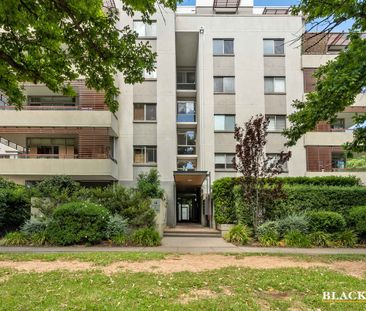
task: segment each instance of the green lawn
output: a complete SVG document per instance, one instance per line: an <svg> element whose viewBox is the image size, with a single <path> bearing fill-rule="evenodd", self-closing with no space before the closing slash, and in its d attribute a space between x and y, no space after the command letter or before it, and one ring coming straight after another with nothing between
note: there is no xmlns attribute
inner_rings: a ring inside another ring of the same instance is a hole
<svg viewBox="0 0 366 311"><path fill-rule="evenodd" d="M26 273L8 269L0 269L0 310L277 310L306 310L310 309L333 310L366 310L366 303L332 303L322 302L322 291L365 291L365 279L357 278L323 268L303 269L288 268L264 270L230 267L221 269L195 273L189 272L181 272L172 274L136 273L119 273L108 275L99 270L78 272L56 271L44 273ZM168 254L150 253L81 253L77 254L0 254L0 260L27 261L35 259L45 261L68 260L90 261L100 266L123 260L135 261L150 260L162 260ZM365 256L314 256L300 256L301 260L331 261L344 260L365 260ZM233 256L233 261L238 256Z"/></svg>

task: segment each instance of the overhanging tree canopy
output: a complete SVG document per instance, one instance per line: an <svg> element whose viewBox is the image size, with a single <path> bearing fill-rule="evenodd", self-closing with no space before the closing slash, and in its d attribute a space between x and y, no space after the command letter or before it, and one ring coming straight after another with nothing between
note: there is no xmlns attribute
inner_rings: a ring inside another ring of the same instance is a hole
<svg viewBox="0 0 366 311"><path fill-rule="evenodd" d="M73 94L72 89L68 82L81 76L85 77L86 85L99 91L104 91L106 103L111 111L115 112L118 108L118 103L114 97L120 93L114 82L114 76L118 71L122 73L126 83L134 83L143 81L143 70L153 71L156 54L151 51L147 43L136 42L137 34L127 26L122 29L117 29L118 13L115 7L105 7L102 0L0 0L0 90L8 99L10 103L20 109L25 99L21 86L23 82L43 83L54 92L61 92L65 94ZM123 8L130 17L135 12L141 12L145 21L156 11L156 5L161 5L175 10L176 0L123 0Z"/></svg>

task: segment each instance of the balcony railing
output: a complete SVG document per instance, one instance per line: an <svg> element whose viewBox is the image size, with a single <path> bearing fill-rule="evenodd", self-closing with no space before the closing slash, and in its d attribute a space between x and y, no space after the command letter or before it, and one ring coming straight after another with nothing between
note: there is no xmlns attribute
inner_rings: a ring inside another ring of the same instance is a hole
<svg viewBox="0 0 366 311"><path fill-rule="evenodd" d="M178 155L195 155L196 153L196 146L194 145L178 145Z"/></svg>
<svg viewBox="0 0 366 311"><path fill-rule="evenodd" d="M196 122L196 115L194 114L177 114L177 122Z"/></svg>
<svg viewBox="0 0 366 311"><path fill-rule="evenodd" d="M194 83L177 83L177 90L195 90L196 88L196 84Z"/></svg>
<svg viewBox="0 0 366 311"><path fill-rule="evenodd" d="M12 148L20 152L24 152L25 150L25 148L24 147L10 141L2 137L0 137L0 143L10 147L11 148Z"/></svg>
<svg viewBox="0 0 366 311"><path fill-rule="evenodd" d="M87 157L77 154L69 154L71 155L65 154L35 154L21 153L11 157L14 159L110 159L115 162L117 161L110 155L106 154L105 154L99 153L101 154L93 154L89 157Z"/></svg>

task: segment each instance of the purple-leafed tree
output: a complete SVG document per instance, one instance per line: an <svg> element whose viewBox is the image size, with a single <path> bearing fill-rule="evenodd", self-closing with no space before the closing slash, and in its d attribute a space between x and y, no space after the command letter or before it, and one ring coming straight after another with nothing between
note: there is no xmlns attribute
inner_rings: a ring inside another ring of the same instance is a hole
<svg viewBox="0 0 366 311"><path fill-rule="evenodd" d="M274 155L266 155L265 148L267 141L267 130L269 122L264 115L257 115L246 122L243 127L236 126L234 136L237 142L236 147L236 155L233 160L234 167L241 175L240 182L243 192L243 199L245 203L245 208L248 209L252 217L251 221L255 230L265 217L266 207L270 206L273 201L283 198L282 182L278 178L274 179L273 177L282 173L286 170L286 165L291 156L291 152L284 152ZM241 215L248 214L237 210L239 222L244 222Z"/></svg>

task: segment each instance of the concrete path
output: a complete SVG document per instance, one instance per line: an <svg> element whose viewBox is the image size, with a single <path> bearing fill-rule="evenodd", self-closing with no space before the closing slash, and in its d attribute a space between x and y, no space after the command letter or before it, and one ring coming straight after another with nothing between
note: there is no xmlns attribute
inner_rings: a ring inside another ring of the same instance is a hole
<svg viewBox="0 0 366 311"><path fill-rule="evenodd" d="M204 237L165 237L162 241L162 246L156 247L106 247L94 246L90 247L80 246L58 247L0 247L0 253L14 253L18 252L41 253L81 252L156 252L179 253L264 253L299 254L319 255L322 254L361 254L366 256L366 248L361 249L345 248L289 248L267 247L238 247L226 242L222 238Z"/></svg>

